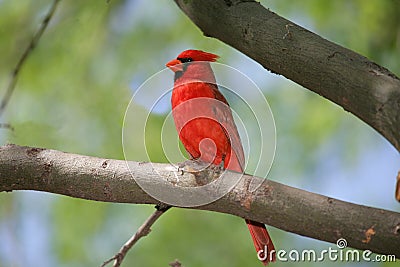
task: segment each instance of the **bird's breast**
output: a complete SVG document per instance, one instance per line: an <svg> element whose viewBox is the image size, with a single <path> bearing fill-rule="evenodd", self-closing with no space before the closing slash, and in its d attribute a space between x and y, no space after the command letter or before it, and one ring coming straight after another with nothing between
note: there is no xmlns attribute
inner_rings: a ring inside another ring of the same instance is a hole
<svg viewBox="0 0 400 267"><path fill-rule="evenodd" d="M180 139L188 152L193 158L200 158L207 162L212 162L215 164L219 164L224 156L230 152L230 143L220 123L221 118L217 118L215 110L218 105L226 105L214 97L213 89L206 84L196 83L181 85L175 88L172 95L172 110L176 128Z"/></svg>

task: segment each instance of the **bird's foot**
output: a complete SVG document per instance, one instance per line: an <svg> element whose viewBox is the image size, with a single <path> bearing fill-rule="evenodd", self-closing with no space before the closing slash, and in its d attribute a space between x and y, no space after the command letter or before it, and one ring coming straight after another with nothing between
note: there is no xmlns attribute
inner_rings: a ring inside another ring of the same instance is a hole
<svg viewBox="0 0 400 267"><path fill-rule="evenodd" d="M220 169L220 165L214 165L204 161L200 159L192 159L180 163L178 164L180 171L189 173L194 175L195 179L196 179L196 183L198 186L202 186L207 184L219 177ZM223 169L223 165L222 163L222 167ZM218 174L217 178L216 174Z"/></svg>
<svg viewBox="0 0 400 267"><path fill-rule="evenodd" d="M203 171L211 165L211 164L204 161L199 158L197 159L193 159L187 160L178 164L178 169L184 172L188 172L193 174L198 173Z"/></svg>
<svg viewBox="0 0 400 267"><path fill-rule="evenodd" d="M215 172L213 173L220 174L225 171L225 155L223 155L221 162L217 165L213 165L213 164L208 167L212 169Z"/></svg>

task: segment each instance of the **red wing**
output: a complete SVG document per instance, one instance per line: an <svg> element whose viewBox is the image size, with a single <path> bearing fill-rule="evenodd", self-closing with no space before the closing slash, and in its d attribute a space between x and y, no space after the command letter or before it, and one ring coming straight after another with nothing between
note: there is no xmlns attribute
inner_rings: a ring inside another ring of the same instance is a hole
<svg viewBox="0 0 400 267"><path fill-rule="evenodd" d="M212 86L215 99L225 103L220 105L216 105L213 107L213 111L216 117L221 125L223 130L231 145L234 155L231 156L229 169L240 172L244 171L244 165L245 161L243 148L237 128L233 118L232 112L227 101L220 91L219 91L217 86L213 84L209 84ZM235 158L231 157L234 156Z"/></svg>

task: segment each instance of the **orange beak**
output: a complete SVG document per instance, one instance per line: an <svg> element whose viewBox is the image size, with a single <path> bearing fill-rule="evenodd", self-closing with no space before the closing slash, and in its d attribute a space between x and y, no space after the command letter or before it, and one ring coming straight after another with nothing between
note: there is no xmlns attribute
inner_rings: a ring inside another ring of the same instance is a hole
<svg viewBox="0 0 400 267"><path fill-rule="evenodd" d="M177 59L175 59L170 61L165 65L169 68L174 72L181 71L183 71L183 66L182 62Z"/></svg>

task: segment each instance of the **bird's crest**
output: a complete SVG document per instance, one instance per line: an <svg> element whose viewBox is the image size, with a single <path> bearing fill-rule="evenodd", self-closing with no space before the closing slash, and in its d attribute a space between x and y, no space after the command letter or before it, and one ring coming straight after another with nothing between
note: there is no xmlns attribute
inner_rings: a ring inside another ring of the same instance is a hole
<svg viewBox="0 0 400 267"><path fill-rule="evenodd" d="M219 57L220 56L210 53L199 50L195 50L191 49L192 50L186 50L179 54L178 59L180 58L185 59L190 59L193 61L204 61L215 62Z"/></svg>

